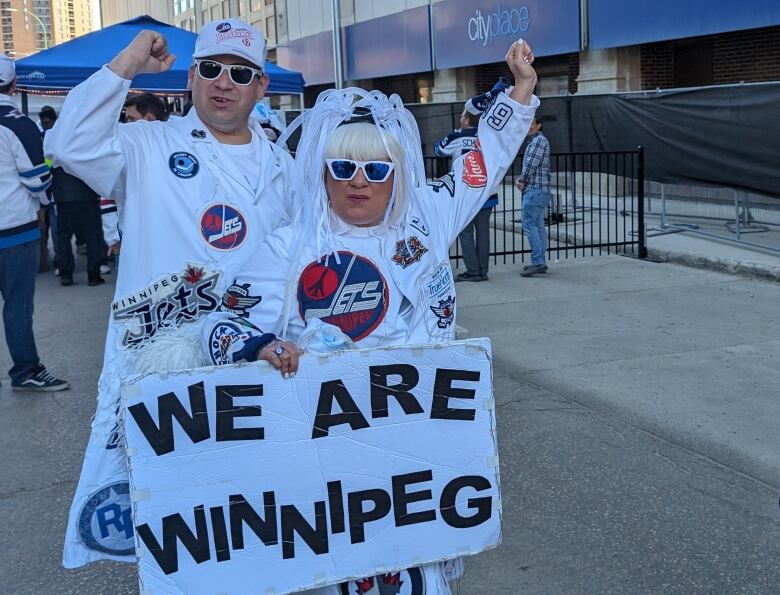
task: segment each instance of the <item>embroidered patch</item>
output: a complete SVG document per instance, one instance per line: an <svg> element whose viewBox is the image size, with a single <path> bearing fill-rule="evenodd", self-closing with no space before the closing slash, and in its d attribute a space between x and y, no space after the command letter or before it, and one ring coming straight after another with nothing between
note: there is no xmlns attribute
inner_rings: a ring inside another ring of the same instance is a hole
<svg viewBox="0 0 780 595"><path fill-rule="evenodd" d="M332 254L306 266L300 275L297 292L300 316L305 322L315 317L338 327L354 341L358 341L370 335L384 319L389 305L389 287L377 266L367 258L345 251L339 251L340 265Z"/></svg>
<svg viewBox="0 0 780 595"><path fill-rule="evenodd" d="M428 183L434 192L438 193L443 189L447 191L450 197L454 197L455 191L454 172L449 172L449 173Z"/></svg>
<svg viewBox="0 0 780 595"><path fill-rule="evenodd" d="M111 314L113 321L126 327L121 340L122 347L132 347L141 344L155 335L160 328L175 326L195 321L202 316L216 310L220 302L220 297L216 292L221 274L214 271L207 271L202 267L188 265L184 273L174 273L161 278L140 290L113 302L111 306Z"/></svg>
<svg viewBox="0 0 780 595"><path fill-rule="evenodd" d="M429 236L429 231L427 226L422 220L419 216L413 216L410 221L410 225L415 229L425 236Z"/></svg>
<svg viewBox="0 0 780 595"><path fill-rule="evenodd" d="M407 239L398 241L395 248L395 254L392 258L393 262L405 269L412 264L418 262L428 250L416 236L411 236Z"/></svg>
<svg viewBox="0 0 780 595"><path fill-rule="evenodd" d="M234 280L233 284L229 286L223 295L219 309L225 311L240 315L246 315L247 311L262 301L262 296L254 296L250 295L249 290L251 286L249 283L239 284Z"/></svg>
<svg viewBox="0 0 780 595"><path fill-rule="evenodd" d="M218 250L233 250L239 248L247 237L247 224L244 215L236 208L227 204L220 203L209 206L201 217L201 232L204 239L209 245Z"/></svg>
<svg viewBox="0 0 780 595"><path fill-rule="evenodd" d="M443 300L439 300L438 306L430 306L431 311L438 317L437 326L442 329L446 328L452 324L454 320L455 307L455 296L448 295L446 299Z"/></svg>
<svg viewBox="0 0 780 595"><path fill-rule="evenodd" d="M209 352L212 362L217 365L222 365L234 363L229 355L229 349L235 343L241 341L246 341L250 336L250 334L242 331L237 325L229 322L218 322L213 328L209 336Z"/></svg>
<svg viewBox="0 0 780 595"><path fill-rule="evenodd" d="M462 181L471 188L482 188L486 186L487 182L487 173L482 152L478 141L474 149L465 155L463 163L463 168Z"/></svg>
<svg viewBox="0 0 780 595"><path fill-rule="evenodd" d="M180 178L186 179L194 177L199 172L199 163L196 157L190 153L181 151L172 154L169 159L169 167L173 174Z"/></svg>

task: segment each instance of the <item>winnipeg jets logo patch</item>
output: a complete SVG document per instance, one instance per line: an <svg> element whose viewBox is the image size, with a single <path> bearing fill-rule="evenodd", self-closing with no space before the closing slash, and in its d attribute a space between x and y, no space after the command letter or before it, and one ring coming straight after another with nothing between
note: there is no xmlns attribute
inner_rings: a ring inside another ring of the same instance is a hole
<svg viewBox="0 0 780 595"><path fill-rule="evenodd" d="M300 315L305 322L315 317L338 327L354 341L358 341L370 335L384 319L389 306L389 287L377 266L367 258L345 251L338 251L340 263L336 262L334 255L312 262L304 268L299 278L297 295Z"/></svg>

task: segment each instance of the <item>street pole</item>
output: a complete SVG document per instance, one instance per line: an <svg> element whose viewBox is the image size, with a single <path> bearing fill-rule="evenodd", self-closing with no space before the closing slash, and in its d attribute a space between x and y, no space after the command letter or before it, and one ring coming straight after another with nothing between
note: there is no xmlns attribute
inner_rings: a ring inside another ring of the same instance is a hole
<svg viewBox="0 0 780 595"><path fill-rule="evenodd" d="M20 12L26 15L32 16L37 22L40 26L43 32L44 40L44 49L48 49L49 46L48 41L48 33L45 25L41 19L34 13L25 8L21 9L15 8L7 8L6 10L13 12Z"/></svg>
<svg viewBox="0 0 780 595"><path fill-rule="evenodd" d="M340 0L332 0L333 30L334 63L335 77L335 89L343 89L342 45L341 42L341 29L340 6Z"/></svg>

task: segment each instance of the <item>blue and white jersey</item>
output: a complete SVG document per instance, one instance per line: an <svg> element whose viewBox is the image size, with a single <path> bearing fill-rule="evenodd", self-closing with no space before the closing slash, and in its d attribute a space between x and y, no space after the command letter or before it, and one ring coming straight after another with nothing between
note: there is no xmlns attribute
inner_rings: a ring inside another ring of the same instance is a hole
<svg viewBox="0 0 780 595"><path fill-rule="evenodd" d="M51 183L50 169L44 160L40 133L34 122L18 110L9 96L0 95L0 248L9 247L39 239L40 235L37 223L37 212L40 205L48 203L46 192Z"/></svg>
<svg viewBox="0 0 780 595"><path fill-rule="evenodd" d="M469 152L477 145L477 139L478 127L470 127L455 130L437 143L434 148L435 152L438 156L456 158ZM492 193L482 207L484 209L492 208L498 204L498 194Z"/></svg>
<svg viewBox="0 0 780 595"><path fill-rule="evenodd" d="M454 158L467 153L473 149L477 139L478 127L469 127L455 130L446 136L437 143L434 148L435 153L439 156Z"/></svg>

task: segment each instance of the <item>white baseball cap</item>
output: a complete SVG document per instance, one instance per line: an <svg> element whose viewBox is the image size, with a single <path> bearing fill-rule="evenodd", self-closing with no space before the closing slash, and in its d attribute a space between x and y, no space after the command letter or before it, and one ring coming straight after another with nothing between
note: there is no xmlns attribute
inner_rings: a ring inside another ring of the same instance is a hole
<svg viewBox="0 0 780 595"><path fill-rule="evenodd" d="M210 22L202 27L196 41L193 58L203 58L221 55L230 55L243 58L260 68L264 68L266 57L266 43L262 34L253 26L239 19L223 19Z"/></svg>
<svg viewBox="0 0 780 595"><path fill-rule="evenodd" d="M12 82L16 78L15 65L14 60L4 54L0 54L0 85L6 85Z"/></svg>

